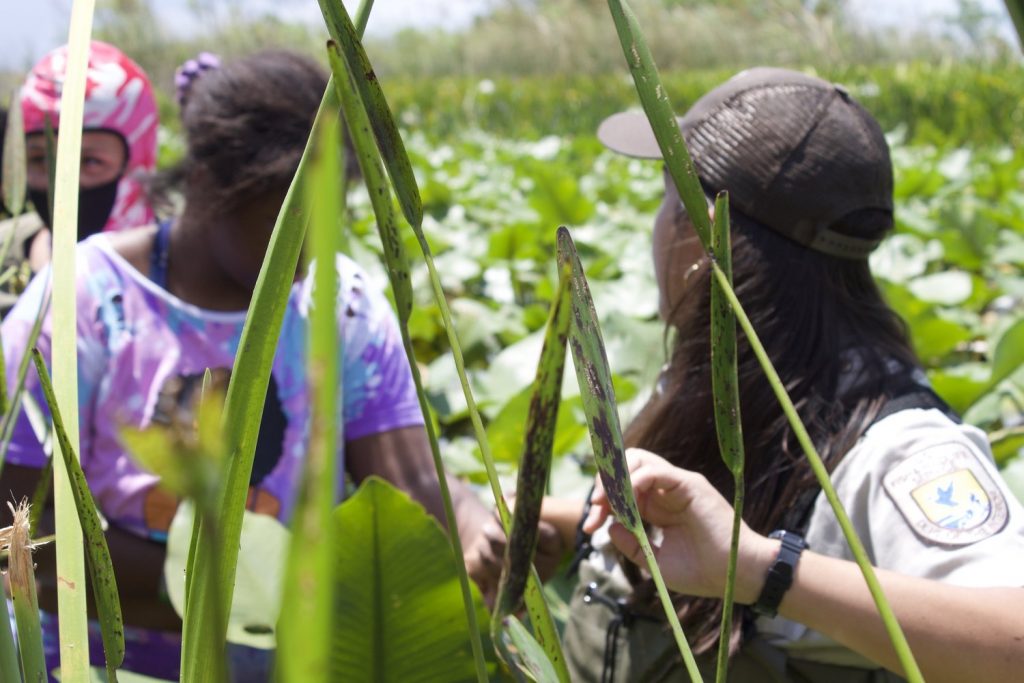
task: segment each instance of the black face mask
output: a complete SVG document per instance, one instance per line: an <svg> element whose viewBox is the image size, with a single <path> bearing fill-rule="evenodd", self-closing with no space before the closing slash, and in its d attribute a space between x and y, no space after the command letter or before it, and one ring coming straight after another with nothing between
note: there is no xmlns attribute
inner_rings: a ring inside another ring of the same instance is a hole
<svg viewBox="0 0 1024 683"><path fill-rule="evenodd" d="M109 218L115 202L120 176L109 183L88 189L80 189L79 194L78 217L78 240L80 241L102 230ZM28 194L37 212L44 223L52 229L52 218L49 213L48 191L29 188Z"/></svg>

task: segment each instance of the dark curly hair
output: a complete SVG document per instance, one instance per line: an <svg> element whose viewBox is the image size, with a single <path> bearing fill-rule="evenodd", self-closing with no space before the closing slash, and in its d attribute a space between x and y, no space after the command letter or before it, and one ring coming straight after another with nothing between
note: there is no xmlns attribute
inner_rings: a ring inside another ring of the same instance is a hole
<svg viewBox="0 0 1024 683"><path fill-rule="evenodd" d="M202 189L207 198L220 203L220 208L229 211L264 193L286 187L296 171L328 80L325 71L310 58L289 51L267 50L234 60L204 74L194 82L181 115L187 142L187 153L182 170L187 178L200 168L210 177Z"/></svg>

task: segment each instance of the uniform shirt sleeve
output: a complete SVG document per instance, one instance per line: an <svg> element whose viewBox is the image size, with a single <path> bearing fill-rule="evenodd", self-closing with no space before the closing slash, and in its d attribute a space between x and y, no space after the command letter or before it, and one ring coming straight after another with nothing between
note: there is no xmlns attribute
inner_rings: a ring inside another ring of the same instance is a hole
<svg viewBox="0 0 1024 683"><path fill-rule="evenodd" d="M898 412L874 425L856 447L850 451L833 473L832 482L875 566L908 575L973 587L1024 586L1024 509L1004 483L994 465L984 434L973 427L955 424L937 410L912 410ZM816 502L807 536L812 550L831 556L853 559L833 512L822 494ZM971 519L967 499L971 497L983 512Z"/></svg>
<svg viewBox="0 0 1024 683"><path fill-rule="evenodd" d="M345 292L339 314L344 342L343 355L343 388L345 439L352 440L405 427L423 425L423 420L408 360L405 353L396 319L386 298L370 283L361 269L346 258L342 263Z"/></svg>

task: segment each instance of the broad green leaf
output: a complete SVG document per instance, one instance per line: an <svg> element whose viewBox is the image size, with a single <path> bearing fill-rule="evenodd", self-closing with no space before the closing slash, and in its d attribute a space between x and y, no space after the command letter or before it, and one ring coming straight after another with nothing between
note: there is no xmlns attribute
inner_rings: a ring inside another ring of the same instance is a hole
<svg viewBox="0 0 1024 683"><path fill-rule="evenodd" d="M52 256L53 294L51 359L56 389L56 405L60 406L68 434L67 448L78 451L79 426L78 411L77 324L75 244L78 238L78 202L81 156L81 143L89 48L95 0L83 0L73 3L71 10L66 71L61 94L61 134L58 141L51 187L53 191L53 252ZM87 611L82 534L68 467L68 453L63 452L54 467L54 497L56 537L56 570L61 579L57 586L61 666L67 683L85 683L88 679L88 652ZM120 662L112 650L107 670Z"/></svg>
<svg viewBox="0 0 1024 683"><path fill-rule="evenodd" d="M281 614L279 627L281 631L277 667L282 680L328 681L332 624L334 544L331 517L337 495L338 467L337 459L338 447L343 441L344 422L339 419L341 376L339 358L344 353L338 330L337 311L340 290L337 263L341 240L337 217L342 213L340 200L345 190L341 162L341 139L338 120L330 116L321 130L306 189L306 202L312 209L309 246L314 278L307 369L313 402L308 453L293 514L293 534L287 556L286 609Z"/></svg>
<svg viewBox="0 0 1024 683"><path fill-rule="evenodd" d="M26 193L26 178L27 168L25 142L19 93L16 89L11 96L6 129L3 133L4 139L2 166L2 193L4 205L13 217L22 214ZM0 263L6 256L7 252L5 248L0 253Z"/></svg>
<svg viewBox="0 0 1024 683"><path fill-rule="evenodd" d="M716 433L722 459L733 474L734 486L734 515L729 559L723 601L723 612L720 627L716 680L723 683L727 680L738 550L744 498L744 452L740 403L735 316L718 280L713 279L711 285L711 338L712 384ZM728 281L732 284L731 243L728 196L725 191L717 196L711 240L712 253Z"/></svg>
<svg viewBox="0 0 1024 683"><path fill-rule="evenodd" d="M337 103L333 88L327 87L310 136L277 218L244 325L228 388L223 421L226 458L222 487L216 502L217 529L211 529L201 520L183 628L182 659L182 680L188 683L218 682L225 677L224 647L226 623L210 616L215 612L226 615L231 604L243 512L248 492L257 438L271 370L284 313L295 275L308 220L305 188L313 145L326 121L325 111L335 111Z"/></svg>
<svg viewBox="0 0 1024 683"><path fill-rule="evenodd" d="M499 628L505 616L515 613L520 607L529 575L537 542L542 500L546 491L551 467L552 451L559 411L570 320L571 304L569 300L568 275L563 266L555 301L552 307L531 398L529 412L523 434L523 451L519 466L516 494L516 502L509 534L492 625L492 637L498 638Z"/></svg>
<svg viewBox="0 0 1024 683"><path fill-rule="evenodd" d="M331 680L409 683L417 681L474 681L476 677L465 616L459 600L460 588L454 559L443 530L419 505L381 479L370 476L356 493L338 508L334 515L337 563L335 567L336 591L334 605L336 625L333 635ZM475 607L482 624L488 618L478 593L474 592Z"/></svg>
<svg viewBox="0 0 1024 683"><path fill-rule="evenodd" d="M1024 318L1019 320L1002 335L996 347L993 358L990 385L994 386L1009 376L1024 364Z"/></svg>
<svg viewBox="0 0 1024 683"><path fill-rule="evenodd" d="M285 563L291 536L286 528L276 519L268 515L244 511L234 595L228 619L227 641L261 649L275 648L284 581ZM180 616L185 612L185 579L194 518L194 503L186 500L179 505L168 531L167 552L163 573L169 601Z"/></svg>
<svg viewBox="0 0 1024 683"><path fill-rule="evenodd" d="M961 414L967 411L987 390L990 385L988 381L989 374L985 367L979 364L963 364L949 370L936 370L929 372L929 380L936 392L956 411Z"/></svg>
<svg viewBox="0 0 1024 683"><path fill-rule="evenodd" d="M525 427L533 395L533 386L522 390L504 405L496 416L487 426L487 438L491 445L496 462L513 463L517 462L522 452ZM567 397L563 394L561 405L558 413L553 450L555 456L564 454L573 448L587 433L586 426L577 418L582 409L582 401L578 395Z"/></svg>
<svg viewBox="0 0 1024 683"><path fill-rule="evenodd" d="M1017 458L1003 469L1000 473L1008 487L1021 503L1024 503L1024 458Z"/></svg>
<svg viewBox="0 0 1024 683"><path fill-rule="evenodd" d="M932 311L931 315L923 316L914 320L911 328L913 346L918 356L925 364L932 365L939 363L943 357L953 351L961 344L970 340L973 336L970 330L962 325L942 317L937 311Z"/></svg>
<svg viewBox="0 0 1024 683"><path fill-rule="evenodd" d="M509 615L504 620L504 631L508 636L508 642L501 643L496 647L505 650L505 656L514 662L523 673L530 676L536 681L545 682L557 680L557 674L546 655L544 650L534 637L514 615Z"/></svg>
<svg viewBox="0 0 1024 683"><path fill-rule="evenodd" d="M125 652L123 623L115 576L102 524L86 479L78 460L76 448L66 430L43 357L38 350L33 349L32 354L42 390L51 413L59 451L67 473L79 522L85 537L86 558L88 562L89 576L98 614L108 675L111 681L116 681L115 669L123 662Z"/></svg>
<svg viewBox="0 0 1024 683"><path fill-rule="evenodd" d="M912 293L922 300L927 302L949 306L954 306L962 303L970 297L974 287L968 274L960 271L945 271L940 273L922 276L909 281L908 287Z"/></svg>
<svg viewBox="0 0 1024 683"><path fill-rule="evenodd" d="M1021 454L1024 449L1024 429L1020 427L991 434L990 440L994 458L998 464L1002 465L1021 460Z"/></svg>
<svg viewBox="0 0 1024 683"><path fill-rule="evenodd" d="M572 321L569 332L569 341L592 441L595 460L611 508L619 522L636 537L642 549L687 670L693 680L702 680L694 658L663 580L636 505L625 455L611 375L595 311L585 276L569 231L561 226L557 235L559 265L570 270L570 282Z"/></svg>
<svg viewBox="0 0 1024 683"><path fill-rule="evenodd" d="M420 226L423 218L421 201L418 188L409 158L391 112L357 32L341 0L318 0L325 21L332 38L341 48L350 74L368 116L384 165L387 169L406 219L414 226Z"/></svg>

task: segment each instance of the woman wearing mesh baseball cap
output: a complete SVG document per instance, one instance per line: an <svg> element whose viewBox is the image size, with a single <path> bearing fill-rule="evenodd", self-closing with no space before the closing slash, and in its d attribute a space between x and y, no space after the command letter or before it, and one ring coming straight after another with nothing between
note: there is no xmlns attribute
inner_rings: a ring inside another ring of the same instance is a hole
<svg viewBox="0 0 1024 683"><path fill-rule="evenodd" d="M904 324L881 298L866 257L893 226L892 169L885 139L876 121L840 87L790 70L760 68L743 72L701 98L679 122L709 202L723 189L730 193L735 288L824 461L928 680L1011 680L1024 666L1024 510L1008 491L995 469L985 434L961 421L930 389L912 351ZM743 334L738 337L742 425L746 452L744 527L741 534L730 681L898 681L899 664L838 524ZM624 434L642 516L654 527L659 563L707 680L712 680L732 522L732 476L721 460L714 430L710 354L710 266L668 174L654 229L653 252L662 315L674 334L670 357L651 399ZM564 647L574 681L678 681L687 676L636 543L611 517L599 481L581 527L579 583L572 600ZM603 122L598 134L607 147L636 158L661 158L651 130L643 114L618 114ZM546 515L569 545L576 532L572 513Z"/></svg>

